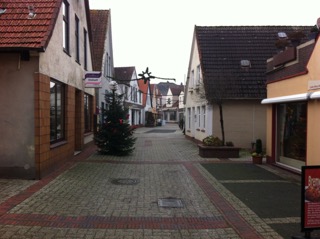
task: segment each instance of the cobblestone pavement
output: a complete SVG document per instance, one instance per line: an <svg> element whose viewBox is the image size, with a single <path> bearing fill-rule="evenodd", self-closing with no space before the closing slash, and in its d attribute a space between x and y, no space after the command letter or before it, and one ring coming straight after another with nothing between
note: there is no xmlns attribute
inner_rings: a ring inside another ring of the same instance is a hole
<svg viewBox="0 0 320 239"><path fill-rule="evenodd" d="M96 154L94 146L90 146L61 168L41 181L11 180L0 179L0 238L15 238L20 239L41 238L118 238L122 239L137 238L155 239L176 238L217 238L230 239L243 238L247 239L272 238L283 238L270 225L277 223L298 223L300 219L296 217L280 218L261 218L234 195L224 185L225 181L219 181L203 167L200 163L210 163L215 164L239 162L250 163L249 158L231 159L226 160L216 159L204 159L199 156L197 145L186 139L176 125L168 125L154 128L138 128L135 133L137 139L134 154L125 157L105 156ZM274 173L278 173L276 169L261 166ZM283 178L289 178L288 174L283 173Z"/></svg>

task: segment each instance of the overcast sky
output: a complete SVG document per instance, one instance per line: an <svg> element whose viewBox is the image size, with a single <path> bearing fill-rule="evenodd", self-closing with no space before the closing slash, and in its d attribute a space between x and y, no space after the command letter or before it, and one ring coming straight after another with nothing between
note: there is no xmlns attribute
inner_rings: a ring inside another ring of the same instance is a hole
<svg viewBox="0 0 320 239"><path fill-rule="evenodd" d="M154 76L165 78L175 78L177 84L184 83L186 77L188 66L194 27L195 25L202 26L254 25L315 25L320 15L320 1L310 0L302 1L290 0L194 0L90 0L90 9L110 9L112 26L114 59L115 67L130 66L135 66L138 74L145 70L147 66ZM161 82L158 80L154 81L150 83L156 83Z"/></svg>

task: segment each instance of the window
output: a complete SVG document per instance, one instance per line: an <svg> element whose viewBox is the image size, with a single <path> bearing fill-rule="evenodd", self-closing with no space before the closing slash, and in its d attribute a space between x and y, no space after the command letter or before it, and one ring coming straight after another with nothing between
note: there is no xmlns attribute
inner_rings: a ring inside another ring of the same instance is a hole
<svg viewBox="0 0 320 239"><path fill-rule="evenodd" d="M191 73L191 87L194 87L195 83L194 82L194 70L192 70Z"/></svg>
<svg viewBox="0 0 320 239"><path fill-rule="evenodd" d="M175 121L176 119L176 111L170 111L169 113L169 117L170 121Z"/></svg>
<svg viewBox="0 0 320 239"><path fill-rule="evenodd" d="M125 90L125 100L128 100L128 87L126 86L124 86Z"/></svg>
<svg viewBox="0 0 320 239"><path fill-rule="evenodd" d="M138 91L137 93L137 88L134 88L134 102L137 102L137 95Z"/></svg>
<svg viewBox="0 0 320 239"><path fill-rule="evenodd" d="M191 129L191 108L188 108L188 129Z"/></svg>
<svg viewBox="0 0 320 239"><path fill-rule="evenodd" d="M104 74L106 78L108 78L108 76L112 76L109 74L109 66L108 68L109 62L108 57L108 53L106 53L106 62L104 64Z"/></svg>
<svg viewBox="0 0 320 239"><path fill-rule="evenodd" d="M305 164L306 158L306 130L307 126L306 122L307 112L307 106L306 102L295 102L293 103L286 103L277 105L277 145L279 161L285 164L288 164L294 167L300 167Z"/></svg>
<svg viewBox="0 0 320 239"><path fill-rule="evenodd" d="M75 48L76 52L76 62L80 63L80 56L79 49L80 51L79 42L79 19L75 14L75 42L76 50Z"/></svg>
<svg viewBox="0 0 320 239"><path fill-rule="evenodd" d="M84 31L84 69L87 70L87 32L85 28Z"/></svg>
<svg viewBox="0 0 320 239"><path fill-rule="evenodd" d="M63 50L67 53L69 54L69 3L65 0L64 0L62 5L63 13Z"/></svg>
<svg viewBox="0 0 320 239"><path fill-rule="evenodd" d="M207 127L206 126L206 106L202 106L202 110L203 120L203 128Z"/></svg>
<svg viewBox="0 0 320 239"><path fill-rule="evenodd" d="M101 102L101 115L99 116L101 116L100 120L100 124L104 123L105 111L105 103L103 102Z"/></svg>
<svg viewBox="0 0 320 239"><path fill-rule="evenodd" d="M132 85L131 88L131 101L134 101L134 89Z"/></svg>
<svg viewBox="0 0 320 239"><path fill-rule="evenodd" d="M201 127L201 117L200 110L200 106L197 107L198 123L198 127Z"/></svg>
<svg viewBox="0 0 320 239"><path fill-rule="evenodd" d="M64 140L65 136L65 128L64 124L65 120L64 121L65 109L64 104L65 102L64 85L60 82L51 79L50 84L50 142L53 143L63 140Z"/></svg>
<svg viewBox="0 0 320 239"><path fill-rule="evenodd" d="M92 131L92 122L91 118L92 112L92 97L90 95L86 94L84 94L84 114L85 128L85 132L89 132Z"/></svg>
<svg viewBox="0 0 320 239"><path fill-rule="evenodd" d="M196 78L196 85L198 86L200 84L201 74L201 70L200 65L197 66L197 70L196 75L197 73Z"/></svg>
<svg viewBox="0 0 320 239"><path fill-rule="evenodd" d="M76 14L75 17L75 44L76 50L75 48L76 54L76 60L79 64L80 62L80 41L79 36L80 38L79 33L79 19Z"/></svg>

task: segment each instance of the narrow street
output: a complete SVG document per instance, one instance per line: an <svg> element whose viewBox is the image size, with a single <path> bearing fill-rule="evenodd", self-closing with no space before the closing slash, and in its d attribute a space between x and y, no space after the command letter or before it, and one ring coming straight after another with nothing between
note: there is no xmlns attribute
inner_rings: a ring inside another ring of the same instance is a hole
<svg viewBox="0 0 320 239"><path fill-rule="evenodd" d="M0 238L34 239L53 238L115 238L119 239L140 238L152 239L179 238L217 238L230 239L289 238L300 235L300 177L265 164L258 166L251 163L250 157L243 156L238 159L208 159L199 157L197 145L186 139L177 125L168 124L164 126L151 128L139 128L134 132L137 139L134 154L125 157L97 155L94 146L90 146L61 168L40 181L14 180L0 179Z"/></svg>

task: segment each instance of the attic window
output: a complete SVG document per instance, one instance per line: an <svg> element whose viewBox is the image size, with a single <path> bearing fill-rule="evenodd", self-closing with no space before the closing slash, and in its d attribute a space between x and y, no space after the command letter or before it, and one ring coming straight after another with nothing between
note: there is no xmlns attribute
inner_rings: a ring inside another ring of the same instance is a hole
<svg viewBox="0 0 320 239"><path fill-rule="evenodd" d="M243 68L247 69L251 67L251 63L250 60L241 60L240 62L241 68Z"/></svg>
<svg viewBox="0 0 320 239"><path fill-rule="evenodd" d="M6 9L4 8L0 8L0 16L6 12Z"/></svg>
<svg viewBox="0 0 320 239"><path fill-rule="evenodd" d="M32 19L35 18L36 14L34 10L34 8L31 4L29 7L28 5L29 14L28 15L28 19Z"/></svg>
<svg viewBox="0 0 320 239"><path fill-rule="evenodd" d="M277 34L279 39L283 39L287 38L287 34L284 32L278 32L278 34Z"/></svg>

